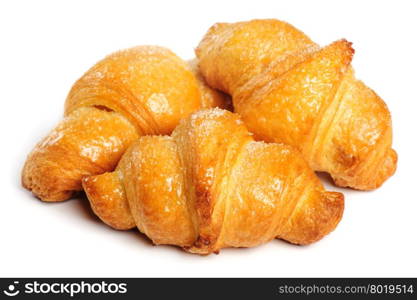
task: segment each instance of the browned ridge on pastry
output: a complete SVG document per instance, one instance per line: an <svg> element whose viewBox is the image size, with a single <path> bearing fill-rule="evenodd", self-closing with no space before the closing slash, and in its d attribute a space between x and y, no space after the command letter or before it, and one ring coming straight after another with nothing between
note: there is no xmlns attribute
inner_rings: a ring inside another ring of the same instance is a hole
<svg viewBox="0 0 417 300"><path fill-rule="evenodd" d="M139 46L112 54L99 62L84 74L73 86L66 100L64 118L47 137L42 140L29 155L22 172L22 184L43 201L61 201L70 198L74 191L82 190L81 181L82 176L98 174L113 170L127 147L141 135L154 134L169 134L183 117L202 107L224 106L224 95L208 87L198 74L195 74L196 68L188 65L168 49L155 46Z"/></svg>
<svg viewBox="0 0 417 300"><path fill-rule="evenodd" d="M295 244L307 244L317 241L334 229L342 216L344 205L343 194L326 191L307 163L298 152L291 147L282 144L258 142L254 140L237 114L222 109L210 109L197 112L182 120L171 136L144 136L130 146L123 156L114 172L83 178L83 186L94 211L104 222L116 229L128 229L136 227L156 244L170 244L179 246L192 253L209 254L226 247L252 247L269 241L275 238L280 238Z"/></svg>
<svg viewBox="0 0 417 300"><path fill-rule="evenodd" d="M254 133L256 138L270 142L283 142L298 148L313 169L330 173L336 184L364 190L370 190L378 187L396 171L397 155L392 148L392 129L390 113L384 101L372 90L354 77L354 71L350 65L354 51L348 41L341 40L323 48L319 47L303 33L287 23L276 20L253 20L253 21L233 23L218 23L211 27L196 50L200 65L200 69L208 84L232 95L235 109L242 117L249 130Z"/></svg>

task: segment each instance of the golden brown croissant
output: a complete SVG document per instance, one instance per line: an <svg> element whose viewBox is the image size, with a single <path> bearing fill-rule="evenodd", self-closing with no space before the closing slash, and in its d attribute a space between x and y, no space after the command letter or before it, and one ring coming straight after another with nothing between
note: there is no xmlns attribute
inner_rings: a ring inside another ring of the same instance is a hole
<svg viewBox="0 0 417 300"><path fill-rule="evenodd" d="M210 28L196 50L202 73L209 85L232 95L235 109L242 117L249 130L255 134L256 138L272 142L282 142L297 147L314 170L329 172L337 185L366 190L377 188L396 171L397 154L392 148L392 130L390 114L386 105L380 97L363 83L355 78L350 64L354 52L349 43L343 39L321 49L303 33L287 23L276 20L255 20L232 24L220 23Z"/></svg>
<svg viewBox="0 0 417 300"><path fill-rule="evenodd" d="M88 175L99 174L114 169L125 149L141 135L152 134L169 134L175 127L180 119L202 107L224 106L222 94L209 88L203 81L198 80L191 67L166 48L153 46L139 46L112 54L99 62L83 75L73 86L67 98L65 106L65 117L49 135L38 144L28 157L22 173L22 184L44 201L59 201L69 199L74 191L81 190L81 177Z"/></svg>
<svg viewBox="0 0 417 300"><path fill-rule="evenodd" d="M171 136L146 136L133 143L123 156L114 172L83 178L83 186L95 213L107 224L116 229L129 229L136 226L156 244L170 244L180 246L193 253L208 254L225 247L252 247L276 238L280 238L296 244L308 244L320 239L335 228L342 216L344 205L343 194L325 191L321 183L298 152L289 146L281 144L266 144L262 142L255 142L238 115L218 108L199 111L181 121Z"/></svg>

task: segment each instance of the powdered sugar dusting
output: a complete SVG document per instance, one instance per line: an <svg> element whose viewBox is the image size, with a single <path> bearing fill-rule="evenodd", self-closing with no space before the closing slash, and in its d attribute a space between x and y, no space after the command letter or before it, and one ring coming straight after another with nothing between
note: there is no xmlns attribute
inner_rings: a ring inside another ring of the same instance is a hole
<svg viewBox="0 0 417 300"><path fill-rule="evenodd" d="M167 179L166 177L166 181L168 192L171 192L173 189L172 185L173 181L173 177L168 177Z"/></svg>
<svg viewBox="0 0 417 300"><path fill-rule="evenodd" d="M196 112L191 115L191 120L194 121L198 119L215 119L219 117L224 116L228 111L218 108L213 108L211 109L206 109L200 110Z"/></svg>
<svg viewBox="0 0 417 300"><path fill-rule="evenodd" d="M150 110L156 114L171 114L173 113L170 105L167 98L166 98L165 94L161 93L153 93L148 99L147 103Z"/></svg>
<svg viewBox="0 0 417 300"><path fill-rule="evenodd" d="M97 146L93 146L92 145L88 146L81 146L80 152L79 152L81 156L89 158L91 161L96 162L98 159L100 155L101 151L101 147Z"/></svg>

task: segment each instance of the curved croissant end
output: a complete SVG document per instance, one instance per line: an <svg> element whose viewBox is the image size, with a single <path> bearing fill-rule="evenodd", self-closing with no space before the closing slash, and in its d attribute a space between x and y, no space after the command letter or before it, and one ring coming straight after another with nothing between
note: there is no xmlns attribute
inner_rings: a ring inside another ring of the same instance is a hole
<svg viewBox="0 0 417 300"><path fill-rule="evenodd" d="M296 244L307 244L317 241L334 229L342 217L344 205L343 194L325 191L322 185L300 154L289 146L281 144L268 144L254 141L238 115L224 110L213 109L196 112L182 121L171 136L146 136L133 143L123 156L115 172L84 178L83 186L94 211L103 221L114 228L127 229L134 224L156 244L170 244L179 246L192 253L209 254L226 247L253 247L278 237Z"/></svg>

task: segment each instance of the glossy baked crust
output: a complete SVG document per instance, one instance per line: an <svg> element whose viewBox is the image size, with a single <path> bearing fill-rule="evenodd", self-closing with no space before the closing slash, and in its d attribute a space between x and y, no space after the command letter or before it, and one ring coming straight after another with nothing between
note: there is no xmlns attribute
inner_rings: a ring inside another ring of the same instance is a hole
<svg viewBox="0 0 417 300"><path fill-rule="evenodd" d="M152 134L170 134L180 120L201 107L226 106L223 103L224 95L209 88L197 73L196 66L192 67L167 49L155 46L139 46L112 54L96 64L81 77L73 86L66 100L64 118L50 134L39 143L29 155L22 172L22 185L32 191L36 196L45 201L61 201L70 198L74 191L81 190L81 178L88 175L99 174L113 170L127 147L141 135Z"/></svg>
<svg viewBox="0 0 417 300"><path fill-rule="evenodd" d="M343 194L325 191L321 183L299 153L291 147L282 144L258 142L254 140L237 114L219 109L198 111L182 121L171 136L145 136L133 143L123 156L114 172L83 178L83 186L94 211L104 222L116 229L128 229L136 227L156 244L170 244L179 246L192 253L205 254L216 252L225 247L253 247L279 237L295 244L307 244L317 241L334 229L342 216L344 205Z"/></svg>
<svg viewBox="0 0 417 300"><path fill-rule="evenodd" d="M219 23L210 28L196 50L202 73L209 85L232 95L234 108L242 117L249 130L259 139L270 142L283 142L298 148L313 169L330 173L337 185L366 190L377 188L396 171L397 155L392 148L392 129L390 113L385 103L375 92L354 77L354 72L350 65L354 51L350 43L344 40L337 41L326 47L320 48L303 33L289 24L278 20L254 20L249 22L229 23Z"/></svg>

